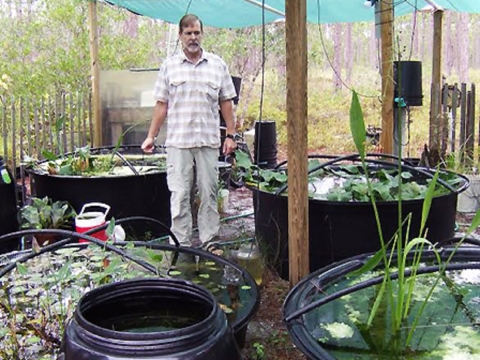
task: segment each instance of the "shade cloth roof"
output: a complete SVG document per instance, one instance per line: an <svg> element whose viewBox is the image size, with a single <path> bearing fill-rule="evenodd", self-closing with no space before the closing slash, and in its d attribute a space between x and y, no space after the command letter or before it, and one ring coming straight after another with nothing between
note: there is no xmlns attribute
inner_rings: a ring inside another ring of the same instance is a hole
<svg viewBox="0 0 480 360"><path fill-rule="evenodd" d="M149 17L173 23L177 23L184 14L191 13L198 15L206 26L225 28L239 28L260 25L264 22L270 23L284 18L285 8L285 0L265 0L265 20L262 19L262 0L100 0L120 7L125 8L135 13ZM365 0L307 0L307 21L313 23L357 22L366 21L374 21L374 7L365 7ZM440 8L459 12L480 13L480 0L395 0L395 16L399 16L414 12L435 4Z"/></svg>

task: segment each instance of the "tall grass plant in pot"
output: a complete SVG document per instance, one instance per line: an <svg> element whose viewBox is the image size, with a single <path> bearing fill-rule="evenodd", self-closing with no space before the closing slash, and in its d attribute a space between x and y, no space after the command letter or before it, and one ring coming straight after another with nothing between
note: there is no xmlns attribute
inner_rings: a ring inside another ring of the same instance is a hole
<svg viewBox="0 0 480 360"><path fill-rule="evenodd" d="M480 279L480 247L463 246L464 238L448 246L435 245L428 240L428 230L425 226L438 176L438 170L430 184L423 203L421 226L418 234L397 232L393 239L384 239L382 225L371 189L371 179L366 178L382 247L377 253L365 254L338 262L314 272L292 289L283 305L284 320L295 344L311 359L391 359L474 359L480 356L480 342L476 341L480 336L477 326L480 314L475 303L479 297L478 286ZM350 117L352 135L359 154L364 160L365 154L365 129L361 107L356 93L353 92ZM408 215L403 218L399 210L398 227L409 226L411 219ZM480 214L476 213L467 234L473 232L480 223ZM398 207L402 208L402 196L398 201Z"/></svg>

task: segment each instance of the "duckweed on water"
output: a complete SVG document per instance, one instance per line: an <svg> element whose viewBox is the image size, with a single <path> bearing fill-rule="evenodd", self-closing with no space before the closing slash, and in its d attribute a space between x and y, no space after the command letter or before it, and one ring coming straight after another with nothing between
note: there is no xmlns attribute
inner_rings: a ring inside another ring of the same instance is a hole
<svg viewBox="0 0 480 360"><path fill-rule="evenodd" d="M152 264L157 268L158 274L152 274L135 263L96 246L91 245L82 249L78 247L69 247L58 250L53 253L45 253L27 261L3 277L0 290L0 358L8 359L39 360L55 360L58 353L65 324L73 315L77 302L84 293L101 285L127 279L151 277L176 277L192 281L207 288L213 293L231 323L249 312L252 298L251 287L247 285L241 272L224 264L197 256L169 251L127 246L124 250ZM233 274L233 278L225 277L226 272Z"/></svg>
<svg viewBox="0 0 480 360"><path fill-rule="evenodd" d="M418 310L437 275L432 274L417 276L412 308L400 334L395 338L388 332L391 308L387 300L382 301L372 327L367 326L367 321L378 292L378 286L373 286L342 297L327 304L307 315L306 323L309 331L323 347L339 360L388 360L398 359L407 360L437 360L480 359L480 310L478 306L480 299L480 270L469 269L458 271L451 271L441 277L443 284L436 287L421 318L410 347L399 351L398 355L394 355L394 348L400 349L405 342L405 338ZM347 279L336 286L335 291L351 284ZM454 284L451 279L464 279L468 280ZM322 290L329 292L328 288Z"/></svg>

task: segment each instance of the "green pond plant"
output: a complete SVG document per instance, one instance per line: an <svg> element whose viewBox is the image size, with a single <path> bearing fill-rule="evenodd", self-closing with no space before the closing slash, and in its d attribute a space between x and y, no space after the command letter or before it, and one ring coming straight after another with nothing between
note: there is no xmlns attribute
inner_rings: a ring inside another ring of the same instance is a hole
<svg viewBox="0 0 480 360"><path fill-rule="evenodd" d="M371 288L341 295L322 311L335 311L339 316L321 316L317 341L328 349L330 345L336 349L332 353L340 359L473 359L480 358L479 333L475 328L480 313L472 313L464 303L465 299L475 300L475 286L460 287L447 274L447 268L453 261L465 238L480 225L480 211L475 215L464 237L457 241L446 257L428 238L427 219L433 197L437 194L437 182L441 171L437 169L422 196L424 197L420 230L418 234L409 234L411 217L402 218L402 203L404 199L404 184L398 178L402 176L401 164L399 160L397 177L398 193L398 231L392 239L384 239L375 190L374 181L369 176L365 177L366 192L372 205L382 249L368 258L362 266L346 274L343 281L333 282L333 292L379 277L379 282ZM369 173L365 149L366 135L363 114L356 91L353 91L350 115L351 131L365 174ZM425 276L423 269L431 263L438 267L438 271ZM441 292L450 293L457 302L452 305L447 302ZM422 257L427 249L430 255L429 259ZM350 353L359 343L364 345ZM458 310L464 310L465 316L461 317ZM334 267L325 272L335 272ZM406 233L401 232L406 224ZM347 266L344 262L337 267Z"/></svg>
<svg viewBox="0 0 480 360"><path fill-rule="evenodd" d="M232 267L210 254L199 256L183 251L176 251L174 247L164 247L130 242L114 245L128 256L113 252L97 244L65 246L38 254L24 262L17 262L14 270L4 273L1 265L0 302L0 359L19 359L52 360L57 358L59 351L66 322L72 317L80 297L89 290L108 283L137 278L181 278L203 286L213 294L227 316L228 321L233 325L237 319L243 319L252 308L256 291L239 268ZM139 262L148 263L155 271L144 268Z"/></svg>

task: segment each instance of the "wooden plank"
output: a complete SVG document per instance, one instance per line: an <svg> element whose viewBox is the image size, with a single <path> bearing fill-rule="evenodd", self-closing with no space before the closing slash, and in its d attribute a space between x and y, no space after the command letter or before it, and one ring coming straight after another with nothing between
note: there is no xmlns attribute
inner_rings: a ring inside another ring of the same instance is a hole
<svg viewBox="0 0 480 360"><path fill-rule="evenodd" d="M476 116L475 114L476 92L476 86L472 82L471 87L471 92L470 90L471 97L471 101L469 109L469 115L470 131L471 137L469 145L470 145L469 154L469 159L471 159L472 165L472 166L476 166L474 162L475 134L475 120Z"/></svg>
<svg viewBox="0 0 480 360"><path fill-rule="evenodd" d="M91 147L95 146L94 145L94 141L93 136L94 138L93 129L93 106L92 93L89 94L88 103L88 115L89 135L89 142Z"/></svg>
<svg viewBox="0 0 480 360"><path fill-rule="evenodd" d="M66 107L66 94L62 92L61 97L61 105L60 103L61 109L62 124L61 133L62 145L63 153L66 153L68 150L67 132L66 129L67 120Z"/></svg>
<svg viewBox="0 0 480 360"><path fill-rule="evenodd" d="M394 113L394 93L393 60L393 29L394 13L393 0L382 0L380 4L381 52L382 86L382 128L381 145L384 153L393 154Z"/></svg>
<svg viewBox="0 0 480 360"><path fill-rule="evenodd" d="M97 2L94 0L89 1L89 21L90 43L92 90L93 121L94 125L93 143L96 148L102 146L103 136L101 113L100 90L100 71L98 55L98 31L97 8Z"/></svg>
<svg viewBox="0 0 480 360"><path fill-rule="evenodd" d="M77 91L76 95L76 99L77 119L77 144L79 147L83 147L84 145L82 141L82 94L84 94Z"/></svg>
<svg viewBox="0 0 480 360"><path fill-rule="evenodd" d="M455 83L452 95L452 104L451 113L452 119L451 123L452 127L451 134L451 152L454 153L456 149L456 143L457 139L456 138L457 116L457 109L459 105L458 99L459 95L458 83Z"/></svg>
<svg viewBox="0 0 480 360"><path fill-rule="evenodd" d="M472 108L474 103L474 98L472 92L468 90L467 95L466 118L466 122L465 129L466 127L465 156L465 165L468 167L472 166L474 149L474 120L472 112Z"/></svg>
<svg viewBox="0 0 480 360"><path fill-rule="evenodd" d="M28 96L25 99L25 122L21 121L21 125L26 124L26 134L27 154L29 156L33 156L31 142L32 137L31 135L31 131L30 110L30 106L31 102ZM23 160L24 154L22 154L22 156L21 160Z"/></svg>
<svg viewBox="0 0 480 360"><path fill-rule="evenodd" d="M12 169L15 173L16 169L16 153L17 149L16 130L16 113L15 98L13 95L11 98L11 106L10 110L11 110L12 131Z"/></svg>
<svg viewBox="0 0 480 360"><path fill-rule="evenodd" d="M441 117L441 99L442 77L441 73L442 59L442 34L443 12L444 11L438 10L434 12L434 29L433 40L432 63L432 77L431 100L430 114L429 135L430 165L434 166L438 164L440 160L441 132L440 133Z"/></svg>
<svg viewBox="0 0 480 360"><path fill-rule="evenodd" d="M56 132L54 131L55 123L55 117L57 112L56 105L56 96L48 99L49 116L50 138L50 149L52 152L56 152L56 145L58 142L58 138Z"/></svg>
<svg viewBox="0 0 480 360"><path fill-rule="evenodd" d="M36 99L35 98L33 102L34 122L34 126L35 134L34 138L35 148L34 152L36 157L38 158L39 154L41 154L42 148L41 150L40 140L40 136L41 132L39 122L39 111L42 111L37 107L38 103ZM34 154L30 154L31 157Z"/></svg>
<svg viewBox="0 0 480 360"><path fill-rule="evenodd" d="M462 94L461 98L460 115L460 130L459 147L461 163L465 165L465 151L466 141L467 135L466 135L467 109L467 88L465 83L461 83L461 90Z"/></svg>
<svg viewBox="0 0 480 360"><path fill-rule="evenodd" d="M40 120L42 128L42 148L46 150L46 149L50 148L51 150L51 144L48 148L47 143L47 133L50 133L50 137L52 132L48 129L47 124L47 120L45 112L45 97L43 96L41 97L40 106ZM40 155L39 153L39 157L40 159Z"/></svg>
<svg viewBox="0 0 480 360"><path fill-rule="evenodd" d="M5 96L6 97L2 97L2 128L3 148L3 153L2 155L5 160L8 159L8 141L7 120L7 97Z"/></svg>
<svg viewBox="0 0 480 360"><path fill-rule="evenodd" d="M75 128L74 119L75 121L74 104L73 93L69 93L69 133L70 137L69 152L73 152L75 148L75 140L74 136L75 132Z"/></svg>
<svg viewBox="0 0 480 360"><path fill-rule="evenodd" d="M448 145L449 133L449 116L448 99L449 95L448 84L444 84L446 85L442 87L442 109L441 126L440 130L441 134L441 157L444 158L447 150Z"/></svg>
<svg viewBox="0 0 480 360"><path fill-rule="evenodd" d="M289 278L291 287L297 283L309 273L308 193L307 170L308 166L307 131L308 126L307 95L307 40L306 17L306 0L286 0L286 47L287 93L286 103L287 107L288 157L288 168L289 174L296 174L288 177L288 222L289 232L288 236L289 258Z"/></svg>
<svg viewBox="0 0 480 360"><path fill-rule="evenodd" d="M24 148L23 143L24 145L24 130L22 124L24 124L24 115L23 117L24 112L25 102L23 97L20 98L19 113L19 121L18 125L19 133L19 155L18 159L23 159L24 155ZM15 155L15 159L17 158Z"/></svg>

